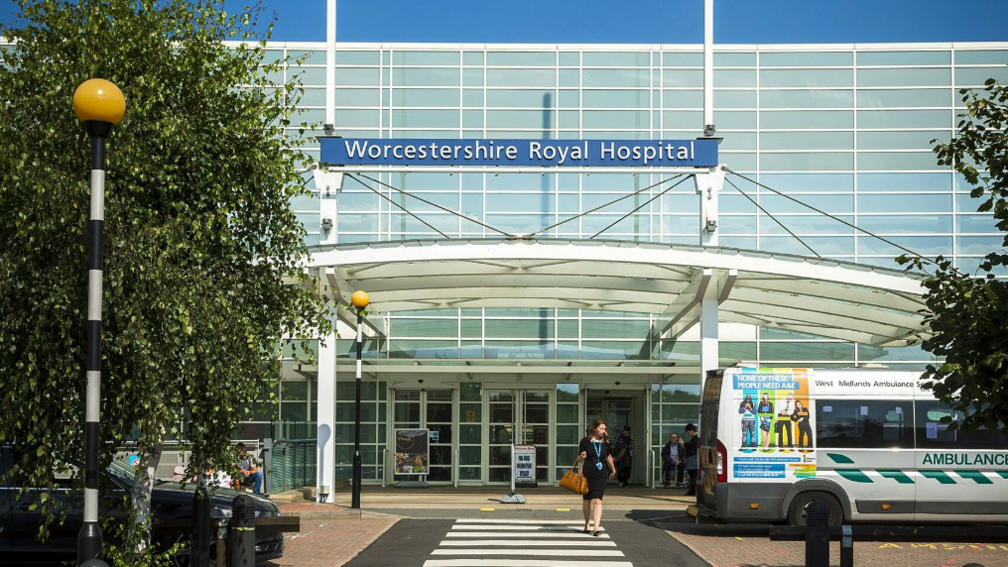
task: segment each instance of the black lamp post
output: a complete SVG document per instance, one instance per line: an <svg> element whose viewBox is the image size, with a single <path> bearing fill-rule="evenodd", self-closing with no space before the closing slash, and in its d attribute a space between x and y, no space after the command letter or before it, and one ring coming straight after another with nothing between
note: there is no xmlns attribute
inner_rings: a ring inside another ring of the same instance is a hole
<svg viewBox="0 0 1008 567"><path fill-rule="evenodd" d="M101 325L102 317L103 235L105 178L105 143L113 127L122 120L126 108L124 96L117 86L105 79L91 79L78 86L73 97L73 109L91 138L91 183L88 252L87 353L86 365L87 379L85 398L85 467L84 520L77 542L77 564L101 565L103 538L98 522L99 492L98 480L100 403L101 399Z"/></svg>
<svg viewBox="0 0 1008 567"><path fill-rule="evenodd" d="M362 325L363 311L369 304L369 297L366 292L359 290L352 293L351 302L356 310L357 316L356 368L356 378L354 452L352 466L352 496L351 509L360 509L360 496L362 477L362 467L360 449L361 410L361 380L362 358Z"/></svg>

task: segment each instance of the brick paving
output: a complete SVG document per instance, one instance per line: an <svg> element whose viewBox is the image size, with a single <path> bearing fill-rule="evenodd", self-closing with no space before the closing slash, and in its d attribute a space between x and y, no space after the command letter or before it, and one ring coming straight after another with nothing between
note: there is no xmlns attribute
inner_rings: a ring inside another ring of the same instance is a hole
<svg viewBox="0 0 1008 567"><path fill-rule="evenodd" d="M771 541L768 536L768 527L764 525L742 525L696 524L686 519L653 523L689 548L714 567L799 567L804 565L804 541ZM1008 567L1008 544L975 542L943 542L939 540L932 542L855 541L854 564L859 567L961 567L969 563L976 563L988 567ZM840 566L839 542L832 542L831 547L831 566Z"/></svg>
<svg viewBox="0 0 1008 567"><path fill-rule="evenodd" d="M389 515L362 513L338 506L301 501L279 506L283 515L296 515L301 517L301 531L285 534L285 552L283 557L273 561L261 563L256 567L340 567L360 553L398 521L397 517Z"/></svg>

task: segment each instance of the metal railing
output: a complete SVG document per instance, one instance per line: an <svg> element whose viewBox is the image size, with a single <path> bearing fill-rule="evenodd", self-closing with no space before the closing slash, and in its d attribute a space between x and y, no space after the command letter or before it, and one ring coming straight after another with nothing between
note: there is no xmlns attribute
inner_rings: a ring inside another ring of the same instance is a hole
<svg viewBox="0 0 1008 567"><path fill-rule="evenodd" d="M315 485L317 468L316 460L317 452L317 439L285 439L274 442L272 450L271 491L275 493L302 487Z"/></svg>

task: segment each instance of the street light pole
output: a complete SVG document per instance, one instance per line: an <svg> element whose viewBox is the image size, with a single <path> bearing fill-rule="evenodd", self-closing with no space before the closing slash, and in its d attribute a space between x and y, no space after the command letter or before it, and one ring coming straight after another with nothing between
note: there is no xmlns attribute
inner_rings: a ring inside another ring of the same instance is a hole
<svg viewBox="0 0 1008 567"><path fill-rule="evenodd" d="M351 302L357 312L356 375L355 418L355 434L354 451L352 467L352 496L351 509L360 509L360 497L362 477L362 467L360 451L361 407L361 380L362 358L362 326L363 311L369 304L369 297L366 292L358 290L351 296Z"/></svg>
<svg viewBox="0 0 1008 567"><path fill-rule="evenodd" d="M104 200L105 184L105 143L113 127L121 121L125 112L125 99L119 87L103 79L91 79L78 86L73 97L74 111L91 138L91 184L88 251L87 354L86 365L87 381L85 399L85 465L84 520L77 542L77 565L95 564L95 560L101 561L103 540L98 521L99 493L98 473L99 451L99 426L101 391L101 338Z"/></svg>

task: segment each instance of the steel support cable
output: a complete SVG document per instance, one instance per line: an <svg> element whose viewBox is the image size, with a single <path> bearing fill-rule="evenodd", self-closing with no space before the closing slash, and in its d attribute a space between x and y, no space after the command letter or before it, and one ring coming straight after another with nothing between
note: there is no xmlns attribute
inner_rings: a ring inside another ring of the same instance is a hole
<svg viewBox="0 0 1008 567"><path fill-rule="evenodd" d="M688 180L693 175L690 175L676 182L645 202L626 214L616 221L612 223L589 238L589 240L593 239L607 230L638 211L666 193L677 186Z"/></svg>
<svg viewBox="0 0 1008 567"><path fill-rule="evenodd" d="M938 262L911 250L892 241L861 228L853 224L810 205L747 177L732 170L726 168L726 171L740 178L788 199L816 212L835 220L847 226L899 249L927 262L939 266ZM957 274L964 275L954 268L953 269Z"/></svg>
<svg viewBox="0 0 1008 567"><path fill-rule="evenodd" d="M452 238L429 223L425 221L412 212L407 209L379 191L362 181L353 174L347 173L348 176L352 178L365 187L378 195L425 225L447 239L451 239Z"/></svg>
<svg viewBox="0 0 1008 567"><path fill-rule="evenodd" d="M677 175L664 179L656 183L632 193L628 194L609 202L554 224L528 235L530 237L543 233L556 227L584 216L616 203L622 200L649 190L686 174L677 174Z"/></svg>
<svg viewBox="0 0 1008 567"><path fill-rule="evenodd" d="M796 235L781 222L765 209L750 196L743 191L735 184L731 180L726 178L725 180L734 188L752 203L762 212L768 216L789 234L797 240L818 258L822 258L823 257L816 252L809 245Z"/></svg>
<svg viewBox="0 0 1008 567"><path fill-rule="evenodd" d="M442 206L418 196L363 174L358 174L362 177L383 186L430 205L461 218L503 235L509 238L514 238L515 235L505 232L472 218Z"/></svg>

